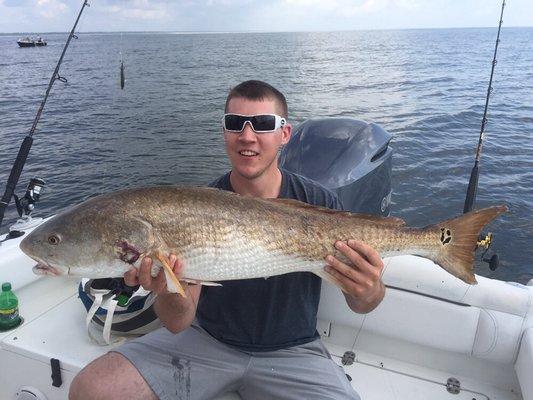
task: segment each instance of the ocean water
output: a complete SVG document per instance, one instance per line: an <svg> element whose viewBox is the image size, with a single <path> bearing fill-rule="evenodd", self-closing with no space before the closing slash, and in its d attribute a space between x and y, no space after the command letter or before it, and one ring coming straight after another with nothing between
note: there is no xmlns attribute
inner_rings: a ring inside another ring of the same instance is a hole
<svg viewBox="0 0 533 400"><path fill-rule="evenodd" d="M148 33L80 34L67 51L60 74L68 79L67 85L56 81L35 136L35 141L17 190L22 195L31 175L44 178L48 184L35 215L47 215L90 196L130 186L162 184L205 184L228 169L220 124L225 98L229 88L246 79L260 79L271 83L287 95L291 123L296 124L312 117L348 116L379 124L393 135L393 215L403 217L409 225L420 226L461 213L478 139L496 35L496 28L301 33L152 34ZM477 207L506 203L511 210L489 226L495 237L493 248L501 258L500 268L492 273L484 263L478 262L476 273L499 279L526 283L533 275L533 28L503 28L483 149ZM67 34L47 34L48 47L21 49L16 45L17 36L0 34L0 189L2 193L19 146L29 130L66 39ZM119 88L119 65L122 53L126 70L126 89ZM2 231L17 218L13 204L6 214Z"/></svg>

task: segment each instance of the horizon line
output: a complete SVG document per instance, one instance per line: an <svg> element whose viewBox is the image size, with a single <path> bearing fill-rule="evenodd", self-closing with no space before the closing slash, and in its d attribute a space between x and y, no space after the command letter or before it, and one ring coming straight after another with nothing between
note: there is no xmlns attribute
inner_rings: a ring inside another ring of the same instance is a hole
<svg viewBox="0 0 533 400"><path fill-rule="evenodd" d="M345 32L368 31L387 31L410 30L434 30L457 29L498 29L494 26L468 26L463 27L428 27L406 28L376 28L354 29L328 30L297 30L291 31L281 30L277 31L259 30L235 31L224 31L208 30L204 31L186 30L182 31L178 30L139 30L123 31L119 30L113 31L77 31L78 34L103 34L120 33L133 34L140 33L163 34L224 34L233 33L237 34L256 33L322 33ZM70 31L19 31L17 32L0 32L0 35L15 35L32 33L37 32L41 32L41 34L59 34L70 33ZM533 28L533 26L519 26L502 26L502 29L509 28Z"/></svg>

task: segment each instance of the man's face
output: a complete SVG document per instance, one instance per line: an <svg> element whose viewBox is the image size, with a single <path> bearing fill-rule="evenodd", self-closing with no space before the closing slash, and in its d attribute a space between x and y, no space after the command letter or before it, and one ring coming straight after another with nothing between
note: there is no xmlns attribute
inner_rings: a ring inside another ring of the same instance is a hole
<svg viewBox="0 0 533 400"><path fill-rule="evenodd" d="M252 129L249 123L246 123L243 132L237 133L224 131L226 150L233 168L233 172L238 174L247 179L255 179L277 168L277 157L278 149L289 141L291 133L291 126L287 124L273 132L256 134ZM244 115L273 114L279 115L275 101L268 99L257 101L237 97L231 99L228 105L226 113L232 113Z"/></svg>

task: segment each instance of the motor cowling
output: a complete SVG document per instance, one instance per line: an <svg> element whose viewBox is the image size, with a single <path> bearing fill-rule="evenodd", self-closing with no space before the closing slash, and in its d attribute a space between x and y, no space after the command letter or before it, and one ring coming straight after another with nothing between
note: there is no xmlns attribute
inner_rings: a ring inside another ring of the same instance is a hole
<svg viewBox="0 0 533 400"><path fill-rule="evenodd" d="M389 216L391 200L392 149L389 145L392 136L377 124L369 123L351 118L321 118L307 120L296 127L290 141L283 149L280 156L280 165L286 169L314 180L337 193L344 205L345 209L354 212Z"/></svg>

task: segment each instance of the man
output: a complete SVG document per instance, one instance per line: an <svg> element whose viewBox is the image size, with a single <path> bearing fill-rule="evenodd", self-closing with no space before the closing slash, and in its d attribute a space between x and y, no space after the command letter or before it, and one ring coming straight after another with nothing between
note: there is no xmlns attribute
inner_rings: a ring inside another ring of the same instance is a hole
<svg viewBox="0 0 533 400"><path fill-rule="evenodd" d="M150 277L151 260L145 257L138 272L134 269L124 276L130 286L139 283L145 288L158 294L154 307L159 318L166 327L129 342L89 364L73 381L70 393L71 399L210 399L229 391L237 391L243 399L359 399L340 367L336 366L316 333L316 317L320 293L321 279L310 273L294 273L262 279L223 282L221 287L183 284L187 294L186 298L167 292L163 272L155 278ZM226 112L223 123L226 150L232 166L231 171L214 182L212 186L244 195L265 198L287 197L330 208L341 208L338 198L330 191L310 180L280 169L278 165L278 150L290 140L292 127L287 121L287 104L283 94L268 84L258 81L246 81L231 90L226 101ZM331 255L325 258L325 270L343 291L348 306L355 312L366 313L375 308L383 298L385 290L380 278L383 264L377 252L365 244L351 241L334 243L337 250L349 259L352 265L347 265ZM183 264L172 254L169 258L178 278Z"/></svg>

